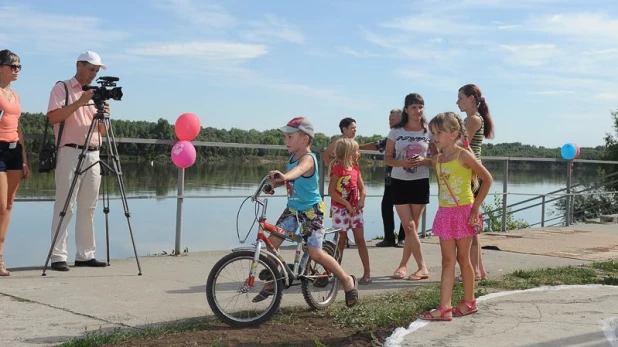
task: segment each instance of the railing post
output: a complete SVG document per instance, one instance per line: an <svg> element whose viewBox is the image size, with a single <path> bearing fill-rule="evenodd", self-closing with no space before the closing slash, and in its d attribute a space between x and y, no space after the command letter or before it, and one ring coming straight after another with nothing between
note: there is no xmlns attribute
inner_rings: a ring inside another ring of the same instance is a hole
<svg viewBox="0 0 618 347"><path fill-rule="evenodd" d="M182 211L183 203L184 187L184 183L185 169L179 167L178 171L177 196L177 202L176 225L175 246L174 253L176 255L180 255L181 251L182 224Z"/></svg>
<svg viewBox="0 0 618 347"><path fill-rule="evenodd" d="M569 226L571 223L572 203L571 196L572 174L571 165L572 167L572 161L570 160L571 161L567 161L567 169L566 192L566 203L565 214L566 212L565 219L565 226Z"/></svg>
<svg viewBox="0 0 618 347"><path fill-rule="evenodd" d="M544 227L545 225L545 219L546 197L544 194L542 197L541 213L542 211L541 222L541 227Z"/></svg>
<svg viewBox="0 0 618 347"><path fill-rule="evenodd" d="M320 195L321 195L323 199L325 195L325 176L327 171L325 167L325 164L322 159L321 155L325 149L323 148L316 153L318 165L319 179L319 185Z"/></svg>
<svg viewBox="0 0 618 347"><path fill-rule="evenodd" d="M502 232L506 232L507 228L506 221L507 223L507 200L508 188L509 166L509 159L507 158L505 162L504 177L503 185L502 208L502 223L501 228Z"/></svg>

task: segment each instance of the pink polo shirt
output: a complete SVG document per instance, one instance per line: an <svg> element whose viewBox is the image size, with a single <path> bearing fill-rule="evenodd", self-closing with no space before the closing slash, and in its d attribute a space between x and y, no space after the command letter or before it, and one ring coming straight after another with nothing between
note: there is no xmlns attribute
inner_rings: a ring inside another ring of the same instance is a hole
<svg viewBox="0 0 618 347"><path fill-rule="evenodd" d="M16 92L12 91L14 98L13 102L10 102L0 91L0 108L3 112L2 118L0 120L0 141L5 142L16 142L19 140L18 131L19 120L21 115L20 99Z"/></svg>
<svg viewBox="0 0 618 347"><path fill-rule="evenodd" d="M96 113L96 109L92 100L88 105L80 107L78 110L66 119L60 143L60 147L66 144L71 144L83 145L86 140L93 118ZM54 110L61 108L65 106L65 91L63 83L57 83L53 88L50 94L48 109L48 113ZM68 105L77 101L83 93L82 87L76 79L64 80L68 89ZM100 146L100 132L96 128L91 138L90 146ZM57 140L60 122L54 125L55 136Z"/></svg>

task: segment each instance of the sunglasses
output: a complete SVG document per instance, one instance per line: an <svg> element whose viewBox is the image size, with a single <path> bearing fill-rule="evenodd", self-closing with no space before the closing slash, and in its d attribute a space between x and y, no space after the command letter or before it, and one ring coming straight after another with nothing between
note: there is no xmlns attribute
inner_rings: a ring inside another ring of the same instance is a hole
<svg viewBox="0 0 618 347"><path fill-rule="evenodd" d="M8 66L14 71L21 71L22 67L22 65L20 64L0 64L0 65L4 66Z"/></svg>

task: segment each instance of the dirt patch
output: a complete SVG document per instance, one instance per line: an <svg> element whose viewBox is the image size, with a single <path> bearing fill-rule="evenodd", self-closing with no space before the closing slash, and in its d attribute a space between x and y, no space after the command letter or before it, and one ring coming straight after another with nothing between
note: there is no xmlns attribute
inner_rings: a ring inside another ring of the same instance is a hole
<svg viewBox="0 0 618 347"><path fill-rule="evenodd" d="M139 347L170 346L174 347L197 346L290 346L298 347L345 346L355 347L382 345L386 338L391 335L391 330L384 330L373 332L365 332L350 328L343 328L336 325L332 319L309 312L299 312L293 322L285 323L273 321L265 323L258 328L232 328L222 323L216 322L209 322L202 327L189 331L160 333L147 336L132 337L119 342L104 345L108 347Z"/></svg>

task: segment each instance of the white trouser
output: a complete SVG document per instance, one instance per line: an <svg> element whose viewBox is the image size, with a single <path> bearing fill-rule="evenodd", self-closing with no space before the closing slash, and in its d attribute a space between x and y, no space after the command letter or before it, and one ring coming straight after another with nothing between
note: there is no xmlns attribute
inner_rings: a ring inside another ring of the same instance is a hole
<svg viewBox="0 0 618 347"><path fill-rule="evenodd" d="M77 213L75 231L76 253L75 260L80 261L90 260L95 258L94 214L97 204L101 176L98 151L86 151L82 164L81 169L90 168L78 176L75 187L69 201L69 205L52 252L51 262L67 261L68 256L67 243L67 227L72 217L75 205L77 201ZM53 220L51 231L52 243L60 220L60 215L65 205L78 163L79 155L82 150L70 147L61 147L58 153L55 177L56 189ZM91 167L94 163L98 163Z"/></svg>

